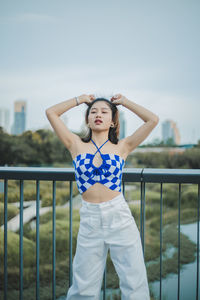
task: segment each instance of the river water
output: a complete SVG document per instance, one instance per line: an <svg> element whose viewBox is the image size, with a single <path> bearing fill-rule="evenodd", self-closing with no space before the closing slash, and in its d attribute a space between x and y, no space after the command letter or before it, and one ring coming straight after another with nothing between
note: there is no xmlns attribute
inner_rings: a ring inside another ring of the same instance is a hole
<svg viewBox="0 0 200 300"><path fill-rule="evenodd" d="M197 257L196 262L184 265L180 272L180 300L196 300L196 287L197 281L196 277L197 273ZM169 274L166 279L162 279L162 300L177 300L178 290L178 274ZM190 240L197 244L197 223L193 223L191 224L181 225L181 232L187 236L188 236ZM160 282L156 281L150 285L150 287L154 294L155 299L159 299L160 290L159 292L160 286ZM198 299L200 300L200 294Z"/></svg>

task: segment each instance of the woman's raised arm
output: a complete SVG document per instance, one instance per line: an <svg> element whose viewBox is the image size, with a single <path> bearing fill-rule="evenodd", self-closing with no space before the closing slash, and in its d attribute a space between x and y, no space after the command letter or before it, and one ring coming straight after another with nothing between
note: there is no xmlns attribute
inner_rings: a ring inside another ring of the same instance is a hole
<svg viewBox="0 0 200 300"><path fill-rule="evenodd" d="M110 100L114 103L119 104L120 104L130 110L141 118L145 123L142 125L135 131L129 136L121 140L121 144L123 144L123 149L126 149L127 155L135 149L139 144L145 140L154 128L158 123L159 121L159 117L151 111L136 103L127 99L126 97L121 95L122 94L118 94Z"/></svg>
<svg viewBox="0 0 200 300"><path fill-rule="evenodd" d="M77 106L77 102L75 97L68 100L61 102L50 107L45 110L46 115L54 130L59 138L65 146L66 148L70 150L77 141L80 141L80 137L76 134L72 133L66 126L62 120L62 119L58 117L63 114L63 113L76 106ZM93 95L82 95L78 97L79 103L79 104L91 102L94 97Z"/></svg>

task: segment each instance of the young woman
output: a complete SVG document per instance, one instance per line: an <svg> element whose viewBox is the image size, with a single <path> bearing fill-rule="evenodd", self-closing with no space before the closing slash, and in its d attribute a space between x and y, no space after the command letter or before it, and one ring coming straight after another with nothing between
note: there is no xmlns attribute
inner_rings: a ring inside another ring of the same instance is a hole
<svg viewBox="0 0 200 300"><path fill-rule="evenodd" d="M95 98L93 94L84 95L79 96L57 104L45 110L47 117L59 138L70 152L72 157L75 170L75 175L78 189L81 195L82 205L80 209L80 225L77 238L76 252L73 261L73 283L68 291L66 300L99 300L108 250L118 276L122 300L150 300L149 289L140 236L137 226L125 198L121 191L122 170L127 157L150 133L158 123L158 116L145 108L129 100L121 94L117 94L109 100L104 98ZM88 137L82 138L68 130L59 116L70 109L83 103L87 104L85 120L89 129ZM118 105L122 105L140 117L145 122L132 134L118 141L119 129L119 116Z"/></svg>

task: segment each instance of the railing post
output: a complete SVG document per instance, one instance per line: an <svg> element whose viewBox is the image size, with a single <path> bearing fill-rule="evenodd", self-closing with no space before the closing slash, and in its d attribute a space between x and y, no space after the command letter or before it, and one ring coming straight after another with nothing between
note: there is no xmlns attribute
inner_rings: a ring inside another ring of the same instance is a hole
<svg viewBox="0 0 200 300"><path fill-rule="evenodd" d="M40 213L39 209L40 205L40 183L37 179L36 181L36 299L38 300L40 299L39 288L40 290L39 273L39 260L40 250L39 235L39 231L40 217L39 213Z"/></svg>
<svg viewBox="0 0 200 300"><path fill-rule="evenodd" d="M20 179L20 241L19 245L20 249L19 248L20 258L20 300L23 300L23 195L24 181Z"/></svg>
<svg viewBox="0 0 200 300"><path fill-rule="evenodd" d="M178 291L177 300L181 299L180 298L180 219L181 203L181 185L179 182L179 189L178 206Z"/></svg>
<svg viewBox="0 0 200 300"><path fill-rule="evenodd" d="M145 249L145 183L143 177L143 173L144 169L142 169L141 176L141 200L140 217L140 232L142 244L143 251L143 255L144 255Z"/></svg>
<svg viewBox="0 0 200 300"><path fill-rule="evenodd" d="M163 203L162 193L163 194L162 184L161 182L161 186L160 195L161 193L160 202L160 300L162 299L162 217Z"/></svg>
<svg viewBox="0 0 200 300"><path fill-rule="evenodd" d="M6 178L4 181L4 300L7 300L7 282L8 284L7 277L7 202L8 186L8 182Z"/></svg>
<svg viewBox="0 0 200 300"><path fill-rule="evenodd" d="M196 291L196 300L200 299L199 298L199 230L200 214L200 184L198 184L198 197L197 202L198 200L197 218L197 274Z"/></svg>
<svg viewBox="0 0 200 300"><path fill-rule="evenodd" d="M125 183L126 182L122 181L122 192L125 197Z"/></svg>
<svg viewBox="0 0 200 300"><path fill-rule="evenodd" d="M69 214L69 230L70 228L69 233L69 288L72 284L72 277L73 273L71 272L73 272L72 267L72 242L73 234L72 230L73 228L72 219L73 221L72 216L72 204L73 206L72 201L73 187L73 183L74 182L70 181L70 197Z"/></svg>
<svg viewBox="0 0 200 300"><path fill-rule="evenodd" d="M53 220L52 224L53 238L52 236L53 241L53 245L52 260L53 267L52 282L52 292L53 300L57 299L56 298L56 278L55 274L56 260L56 182L57 181L53 180L53 214L52 216Z"/></svg>
<svg viewBox="0 0 200 300"><path fill-rule="evenodd" d="M106 278L107 266L105 265L104 273L103 280L103 300L106 300Z"/></svg>

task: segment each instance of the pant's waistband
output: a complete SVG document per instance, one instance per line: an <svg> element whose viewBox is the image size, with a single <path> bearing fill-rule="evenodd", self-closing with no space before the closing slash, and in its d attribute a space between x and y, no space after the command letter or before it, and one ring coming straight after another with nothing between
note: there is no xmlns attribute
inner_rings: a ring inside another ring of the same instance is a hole
<svg viewBox="0 0 200 300"><path fill-rule="evenodd" d="M112 206L120 202L125 201L124 195L122 193L118 195L110 200L98 203L93 203L86 201L82 198L82 197L81 195L82 205L85 206L92 208L104 207L108 206Z"/></svg>

